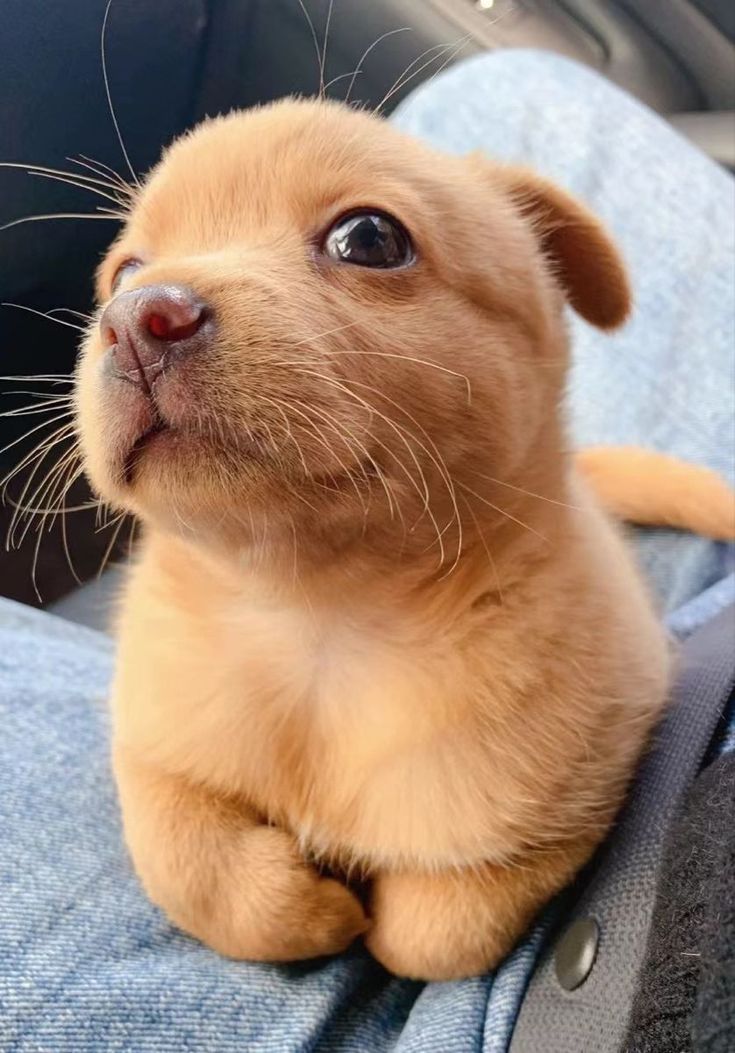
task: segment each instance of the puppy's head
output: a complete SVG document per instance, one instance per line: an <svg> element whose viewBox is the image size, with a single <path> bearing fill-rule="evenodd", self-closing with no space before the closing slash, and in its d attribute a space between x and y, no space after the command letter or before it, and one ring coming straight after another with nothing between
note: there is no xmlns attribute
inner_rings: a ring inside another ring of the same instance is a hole
<svg viewBox="0 0 735 1053"><path fill-rule="evenodd" d="M628 309L628 288L619 258L597 221L579 203L526 171L438 155L382 121L334 104L291 101L210 121L174 144L146 182L98 274L100 314L84 345L76 380L78 420L89 476L103 498L162 528L242 546L293 537L333 547L387 536L454 559L461 544L461 508L489 477L515 483L554 446L557 408L567 358L562 314L565 298L591 322L604 328L620 324ZM487 503L474 508L471 523L492 514Z"/></svg>

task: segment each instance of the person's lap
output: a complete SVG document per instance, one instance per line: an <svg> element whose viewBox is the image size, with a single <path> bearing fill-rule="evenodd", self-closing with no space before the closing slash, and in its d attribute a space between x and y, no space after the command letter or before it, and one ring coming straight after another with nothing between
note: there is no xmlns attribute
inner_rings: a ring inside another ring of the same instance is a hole
<svg viewBox="0 0 735 1053"><path fill-rule="evenodd" d="M336 960L283 968L225 961L174 930L144 898L125 855L107 755L108 726L104 698L111 665L111 645L104 637L6 602L0 605L0 833L2 837L0 939L0 1049L63 1051L216 1049L380 1051L503 1050L534 954L538 929L494 975L460 983L425 986L390 978L359 947ZM610 223L631 265L637 300L636 315L622 333L604 338L576 319L571 322L576 355L569 410L576 443L635 442L674 451L733 477L732 276L733 193L731 180L639 105L588 72L549 55L503 52L473 60L443 75L408 99L395 118L403 128L459 153L482 147L492 156L527 162L581 195ZM638 537L642 555L669 610L700 592L726 571L726 549L689 537L653 534ZM726 582L671 619L683 633L733 596Z"/></svg>

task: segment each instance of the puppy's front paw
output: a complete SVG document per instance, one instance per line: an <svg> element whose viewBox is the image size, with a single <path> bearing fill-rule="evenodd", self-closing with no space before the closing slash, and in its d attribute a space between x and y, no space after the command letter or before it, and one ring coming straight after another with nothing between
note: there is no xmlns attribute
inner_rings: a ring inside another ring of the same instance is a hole
<svg viewBox="0 0 735 1053"><path fill-rule="evenodd" d="M355 938L368 930L369 924L359 900L341 882L315 874L306 892L300 913L303 919L301 933L294 928L292 940L295 953L289 956L294 959L334 954L347 948Z"/></svg>
<svg viewBox="0 0 735 1053"><path fill-rule="evenodd" d="M248 831L243 841L241 866L233 870L228 881L228 893L217 923L203 938L213 948L230 957L241 959L285 962L339 953L369 927L359 899L343 885L334 879L323 877L304 860L293 837L282 830L263 826Z"/></svg>
<svg viewBox="0 0 735 1053"><path fill-rule="evenodd" d="M516 932L503 923L502 906L479 902L470 877L467 881L460 871L445 874L413 873L382 874L374 881L371 906L372 921L366 944L371 953L386 969L397 975L425 981L446 981L482 974L495 966L512 946Z"/></svg>
<svg viewBox="0 0 735 1053"><path fill-rule="evenodd" d="M374 956L392 972L418 979L431 980L449 980L480 974L496 966L521 936L542 904L563 887L589 857L599 837L595 835L561 844L555 849L531 853L507 866L488 864L462 869L378 874L373 883L371 908L372 926L365 942Z"/></svg>

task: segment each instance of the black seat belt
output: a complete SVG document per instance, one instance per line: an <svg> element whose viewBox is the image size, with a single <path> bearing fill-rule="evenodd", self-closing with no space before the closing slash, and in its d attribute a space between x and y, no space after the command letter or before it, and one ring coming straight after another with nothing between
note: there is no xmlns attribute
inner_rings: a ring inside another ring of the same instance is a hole
<svg viewBox="0 0 735 1053"><path fill-rule="evenodd" d="M621 1053L647 943L665 837L691 783L698 772L735 685L735 607L731 606L689 637L682 646L679 658L679 671L672 698L617 823L595 865L589 879L567 918L568 926L544 951L524 998L510 1046L510 1053ZM579 953L578 974L587 976L575 989L575 954Z"/></svg>

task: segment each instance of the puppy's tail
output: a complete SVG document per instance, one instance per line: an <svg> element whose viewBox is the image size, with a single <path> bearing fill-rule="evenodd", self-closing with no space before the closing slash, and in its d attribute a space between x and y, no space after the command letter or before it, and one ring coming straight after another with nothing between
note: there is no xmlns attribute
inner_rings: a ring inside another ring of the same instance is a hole
<svg viewBox="0 0 735 1053"><path fill-rule="evenodd" d="M684 529L718 540L735 540L735 493L722 478L712 471L664 454L635 447L610 447L600 446L583 449L576 454L577 467L605 508L615 516L636 524Z"/></svg>

